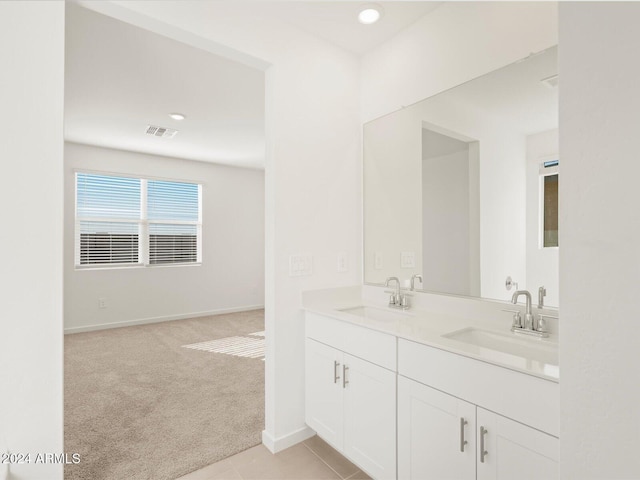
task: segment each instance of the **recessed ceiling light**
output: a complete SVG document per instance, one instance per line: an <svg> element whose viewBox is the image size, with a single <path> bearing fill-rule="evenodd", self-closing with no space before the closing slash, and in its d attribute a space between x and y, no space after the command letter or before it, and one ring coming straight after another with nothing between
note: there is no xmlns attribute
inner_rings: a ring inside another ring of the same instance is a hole
<svg viewBox="0 0 640 480"><path fill-rule="evenodd" d="M375 23L380 19L383 13L383 10L381 6L376 4L369 4L363 6L360 11L358 15L359 22L366 25Z"/></svg>
<svg viewBox="0 0 640 480"><path fill-rule="evenodd" d="M183 120L187 117L183 114L179 113L170 113L169 115L172 119L177 120Z"/></svg>

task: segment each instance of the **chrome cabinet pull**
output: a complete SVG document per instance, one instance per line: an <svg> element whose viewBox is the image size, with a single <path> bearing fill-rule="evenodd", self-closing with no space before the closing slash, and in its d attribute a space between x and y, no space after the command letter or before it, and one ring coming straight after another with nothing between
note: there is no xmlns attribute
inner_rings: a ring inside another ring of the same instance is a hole
<svg viewBox="0 0 640 480"><path fill-rule="evenodd" d="M468 422L462 417L460 419L460 451L464 453L464 448L467 443L468 443L465 439L465 426L466 426Z"/></svg>
<svg viewBox="0 0 640 480"><path fill-rule="evenodd" d="M338 361L334 361L334 385L336 382L337 384L340 377L338 373L338 368L340 364Z"/></svg>
<svg viewBox="0 0 640 480"><path fill-rule="evenodd" d="M345 365L343 365L343 388L346 388L346 386L349 382L347 379L347 372L349 369L349 367Z"/></svg>
<svg viewBox="0 0 640 480"><path fill-rule="evenodd" d="M485 463L485 458L488 454L488 453L485 449L484 437L487 432L489 431L482 426L480 428L480 461L481 463Z"/></svg>

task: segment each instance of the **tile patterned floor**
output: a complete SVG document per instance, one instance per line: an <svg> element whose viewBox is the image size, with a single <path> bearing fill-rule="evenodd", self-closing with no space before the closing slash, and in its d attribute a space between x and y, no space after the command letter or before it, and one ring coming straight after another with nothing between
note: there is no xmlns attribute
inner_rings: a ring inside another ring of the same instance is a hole
<svg viewBox="0 0 640 480"><path fill-rule="evenodd" d="M371 480L368 476L339 453L318 437L314 437L274 455L270 453L264 445L259 445L185 476L176 480Z"/></svg>

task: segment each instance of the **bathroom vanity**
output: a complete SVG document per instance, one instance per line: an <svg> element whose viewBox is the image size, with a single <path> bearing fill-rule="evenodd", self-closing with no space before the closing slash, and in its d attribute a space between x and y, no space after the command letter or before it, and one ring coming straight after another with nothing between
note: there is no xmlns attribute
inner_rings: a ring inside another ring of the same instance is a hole
<svg viewBox="0 0 640 480"><path fill-rule="evenodd" d="M558 477L559 397L557 310L547 306L558 306L558 188L560 163L558 154L557 47L553 47L481 77L368 122L363 128L363 287L304 293L306 364L306 424L374 479L470 479L549 480ZM525 297L526 307L505 303ZM538 291L538 302L534 312L531 292Z"/></svg>
<svg viewBox="0 0 640 480"><path fill-rule="evenodd" d="M306 394L306 422L322 438L374 478L423 479L552 479L558 477L559 395L559 376L557 336L553 331L547 339L523 337L510 331L509 315L500 312L500 304L467 299L452 299L448 301L483 303L484 312L473 318L461 307L456 315L429 309L428 302L405 312L386 307L384 301L376 302L354 295L351 299L337 288L332 294L325 290L319 295L309 294L305 300ZM382 293L381 289L366 287L369 291Z"/></svg>

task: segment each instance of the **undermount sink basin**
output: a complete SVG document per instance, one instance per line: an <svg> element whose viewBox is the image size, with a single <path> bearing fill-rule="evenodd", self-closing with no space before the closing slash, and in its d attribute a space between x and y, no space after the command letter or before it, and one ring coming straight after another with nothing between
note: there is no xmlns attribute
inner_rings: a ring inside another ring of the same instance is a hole
<svg viewBox="0 0 640 480"><path fill-rule="evenodd" d="M406 313L397 312L390 309L386 309L367 306L357 306L339 310L339 311L362 317L369 320L382 321L393 321L405 319L410 315Z"/></svg>
<svg viewBox="0 0 640 480"><path fill-rule="evenodd" d="M493 357L500 356L507 356L527 362L534 361L547 365L549 370L557 369L558 365L558 349L556 345L548 343L539 339L531 339L518 337L514 334L504 334L473 328L466 328L442 336L456 341L463 342L477 350L477 353Z"/></svg>

